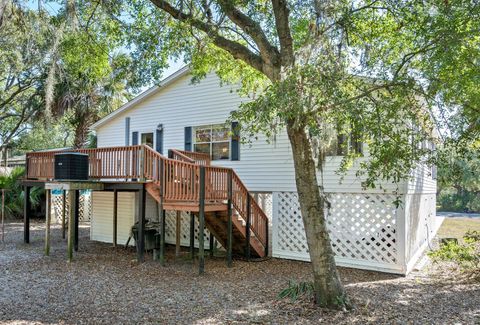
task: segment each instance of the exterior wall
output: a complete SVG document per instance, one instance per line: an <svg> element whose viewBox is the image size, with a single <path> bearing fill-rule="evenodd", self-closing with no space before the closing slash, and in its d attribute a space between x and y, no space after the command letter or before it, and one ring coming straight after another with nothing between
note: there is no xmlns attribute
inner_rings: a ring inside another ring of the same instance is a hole
<svg viewBox="0 0 480 325"><path fill-rule="evenodd" d="M407 194L405 200L405 227L406 231L405 244L405 248L406 272L410 272L424 251L431 243L443 221L443 218L436 216L436 193L416 193L414 194Z"/></svg>
<svg viewBox="0 0 480 325"><path fill-rule="evenodd" d="M144 133L149 132L155 132L158 124L162 124L164 132L164 155L170 149L184 149L184 127L209 124L224 123L232 111L238 108L241 103L250 99L240 97L231 86L220 86L220 81L216 75L212 74L199 83L192 85L190 76L186 75L173 82L148 98L111 119L97 129L97 142L99 147L121 146L125 145L125 118L130 116L130 141L132 132ZM268 143L266 138L260 135L258 139L251 144L242 144L240 150L240 161L219 161L212 164L234 168L250 190L262 192L281 191L296 191L294 170L291 149L286 131L281 130L272 143ZM362 193L361 182L354 174L359 167L353 167L345 176L343 182L339 183L340 178L335 172L338 168L342 157L327 157L323 178L325 190L331 192L357 191ZM391 192L398 188L393 184L382 184L384 189ZM383 189L376 189L368 192L382 193ZM399 189L403 190L405 186L401 185Z"/></svg>
<svg viewBox="0 0 480 325"><path fill-rule="evenodd" d="M407 186L407 194L421 193L436 194L437 188L437 184L436 179L433 178L432 172L432 168L424 164L417 166L417 168L412 172L412 176L409 180Z"/></svg>
<svg viewBox="0 0 480 325"><path fill-rule="evenodd" d="M113 192L95 191L92 194L92 216L90 234L91 239L97 241L109 243L113 243ZM117 243L120 245L124 245L127 241L130 234L130 230L134 223L136 213L135 206L135 192L118 192L118 213L117 218L118 222L117 235ZM134 246L134 240L132 239L129 244Z"/></svg>
<svg viewBox="0 0 480 325"><path fill-rule="evenodd" d="M109 243L113 243L113 192L101 192L97 191L92 193L92 210L91 231L90 236L92 240ZM118 192L118 216L117 243L123 246L127 241L132 227L138 215L137 194L134 192ZM166 243L171 244L176 244L176 213L172 211L166 211ZM190 246L190 215L185 212L181 212L181 246ZM158 218L156 202L147 192L146 203L146 221L157 221ZM194 246L198 248L198 218L195 218L195 235ZM205 242L207 248L210 236L207 229L204 233ZM129 244L135 246L135 242L132 238Z"/></svg>

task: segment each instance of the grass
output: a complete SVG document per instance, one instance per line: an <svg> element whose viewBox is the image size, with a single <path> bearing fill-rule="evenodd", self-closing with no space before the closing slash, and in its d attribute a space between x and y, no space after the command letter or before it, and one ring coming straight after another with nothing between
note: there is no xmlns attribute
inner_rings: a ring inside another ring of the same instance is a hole
<svg viewBox="0 0 480 325"><path fill-rule="evenodd" d="M461 240L467 231L475 230L480 231L480 218L466 218L461 217L457 218L445 218L443 223L437 234L439 238L457 238Z"/></svg>

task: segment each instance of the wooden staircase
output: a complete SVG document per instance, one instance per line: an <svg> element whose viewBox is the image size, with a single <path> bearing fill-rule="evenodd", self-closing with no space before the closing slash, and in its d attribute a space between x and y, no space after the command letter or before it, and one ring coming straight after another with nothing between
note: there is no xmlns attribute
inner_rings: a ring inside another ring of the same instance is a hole
<svg viewBox="0 0 480 325"><path fill-rule="evenodd" d="M232 250L234 254L256 257L264 257L268 255L268 218L235 172L231 169L210 166L209 156L204 154L177 150L169 150L169 158L180 162L203 167L207 166L206 179L204 183L206 195L204 207L206 227L223 247L227 249L228 219L228 194L228 179L231 178L232 191L231 195L232 209ZM198 200L185 199L185 193L194 190L195 186L200 183L200 173L182 170L175 174L175 182L151 182L146 185L146 190L157 202L162 204L163 210L189 211L197 215L200 209ZM162 197L162 191L161 184L166 184L167 187L172 184L180 185L176 190L178 196L173 198ZM172 171L167 171L164 176L168 179L172 175Z"/></svg>

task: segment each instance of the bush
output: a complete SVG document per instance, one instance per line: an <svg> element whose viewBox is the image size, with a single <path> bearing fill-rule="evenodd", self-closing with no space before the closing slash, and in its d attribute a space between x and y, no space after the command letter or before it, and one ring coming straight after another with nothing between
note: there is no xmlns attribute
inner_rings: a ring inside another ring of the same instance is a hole
<svg viewBox="0 0 480 325"><path fill-rule="evenodd" d="M480 212L480 193L465 191L460 194L453 190L442 190L438 198L438 202L440 205L439 211L458 212Z"/></svg>
<svg viewBox="0 0 480 325"><path fill-rule="evenodd" d="M431 257L434 263L438 263L440 261L448 261L453 262L465 273L469 276L474 278L480 281L480 232L476 231L470 231L465 234L464 238L464 243L459 243L458 241L454 240L447 241L441 245L441 247L437 250L432 251L427 254Z"/></svg>
<svg viewBox="0 0 480 325"><path fill-rule="evenodd" d="M23 176L25 172L24 168L17 167L8 175L4 175L0 176L0 189L5 189L5 213L7 219L19 218L23 217L24 199L24 193L20 181ZM37 187L33 187L30 193L30 202L33 210L39 205L41 196L43 193L43 189ZM1 206L1 200L0 203Z"/></svg>

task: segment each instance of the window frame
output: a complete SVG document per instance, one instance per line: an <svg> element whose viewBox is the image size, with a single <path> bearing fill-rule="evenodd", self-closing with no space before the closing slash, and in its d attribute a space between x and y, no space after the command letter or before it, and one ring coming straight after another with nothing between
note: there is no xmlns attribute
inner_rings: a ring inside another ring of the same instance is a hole
<svg viewBox="0 0 480 325"><path fill-rule="evenodd" d="M214 124L207 124L195 126L192 127L192 151L196 153L196 144L209 144L209 155L211 160L220 161L231 160L232 156L232 137L228 134L226 140L213 140L213 131L216 127L220 127L226 129L230 133L232 128L229 128L228 124L222 123L218 123ZM213 154L213 143L228 143L228 158L222 159L214 159ZM206 142L197 142L197 135L196 133L197 129L206 129L209 128L210 132L210 141Z"/></svg>
<svg viewBox="0 0 480 325"><path fill-rule="evenodd" d="M147 143L144 143L143 140L144 135L151 135L152 139L151 145L150 147L153 149L154 149L155 141L155 136L154 132L141 132L140 135L140 143L141 145L146 144L144 145L150 146Z"/></svg>

